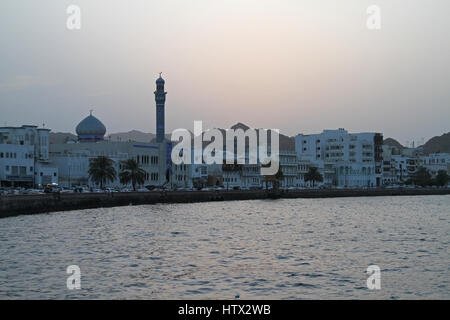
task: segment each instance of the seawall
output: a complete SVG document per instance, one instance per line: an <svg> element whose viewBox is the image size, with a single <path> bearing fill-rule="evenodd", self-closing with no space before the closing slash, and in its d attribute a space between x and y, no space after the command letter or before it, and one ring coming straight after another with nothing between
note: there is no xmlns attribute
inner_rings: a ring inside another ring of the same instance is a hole
<svg viewBox="0 0 450 320"><path fill-rule="evenodd" d="M159 192L138 192L116 193L73 193L30 195L18 195L0 196L0 218L29 214L34 214L73 210L107 207L163 203L188 203L197 202L243 200L279 198L319 198L342 197L387 196L439 195L450 195L450 188L444 189L355 189L333 190L308 190L281 192L275 195L264 190L248 191L187 191Z"/></svg>

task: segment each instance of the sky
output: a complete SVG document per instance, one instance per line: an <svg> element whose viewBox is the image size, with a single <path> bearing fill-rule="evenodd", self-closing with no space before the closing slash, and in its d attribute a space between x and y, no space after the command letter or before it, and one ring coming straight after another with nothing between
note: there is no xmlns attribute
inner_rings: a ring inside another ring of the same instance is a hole
<svg viewBox="0 0 450 320"><path fill-rule="evenodd" d="M1 0L0 5L0 125L42 124L56 132L74 132L77 124L93 110L93 114L105 124L109 133L137 130L155 133L155 81L161 71L166 82L166 132L182 127L193 131L193 120L203 120L205 128L228 127L239 122L258 128L277 128L286 135L318 133L325 129L345 128L351 132L381 132L385 137L394 137L402 143L425 140L450 131L450 2L446 0L211 0L39 0ZM69 30L66 26L68 5L77 5L81 10L81 30ZM368 30L366 23L369 16L366 11L371 4L381 8L381 30Z"/></svg>

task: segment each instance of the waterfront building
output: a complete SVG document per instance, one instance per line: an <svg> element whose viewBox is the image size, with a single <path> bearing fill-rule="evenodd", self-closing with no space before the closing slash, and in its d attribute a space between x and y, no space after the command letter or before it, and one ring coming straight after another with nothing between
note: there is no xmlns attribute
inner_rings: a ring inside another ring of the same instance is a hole
<svg viewBox="0 0 450 320"><path fill-rule="evenodd" d="M172 188L190 188L193 186L192 183L191 170L190 165L186 164L180 164L178 165L172 164L172 167L170 184Z"/></svg>
<svg viewBox="0 0 450 320"><path fill-rule="evenodd" d="M20 127L0 127L0 181L2 186L40 187L46 184L54 183L58 183L58 169L52 165L49 156L49 135L50 129L44 128L39 128L33 125L24 125Z"/></svg>
<svg viewBox="0 0 450 320"><path fill-rule="evenodd" d="M243 173L243 169L244 165L238 164L225 164L225 162L222 166L223 182L223 187L227 189L241 189L243 185L242 182Z"/></svg>
<svg viewBox="0 0 450 320"><path fill-rule="evenodd" d="M324 185L343 187L376 187L381 185L382 181L382 147L383 139L381 133L349 133L342 128L337 130L325 130L319 134L304 135L300 134L295 137L295 147L299 161L308 161L310 166L317 167L324 178Z"/></svg>
<svg viewBox="0 0 450 320"><path fill-rule="evenodd" d="M149 185L160 186L166 182L165 167L164 163L165 157L165 144L143 143L130 141L126 142L101 141L94 143L76 143L54 144L50 145L52 161L58 166L60 174L59 183L65 187L70 187L84 185L94 187L94 183L90 181L88 172L90 160L97 157L102 156L107 157L113 161L117 176L116 180L106 185L112 187L120 187L119 174L121 170L121 163L126 160L131 159L136 160L139 165L146 173L144 185Z"/></svg>
<svg viewBox="0 0 450 320"><path fill-rule="evenodd" d="M399 149L395 147L387 145L383 145L383 184L388 185L403 184L415 174L420 167L426 168L433 178L435 177L440 170L443 170L450 174L450 154L446 153L441 153L423 154L423 147L413 148L409 148Z"/></svg>
<svg viewBox="0 0 450 320"><path fill-rule="evenodd" d="M448 153L432 153L432 154L420 156L418 160L418 165L426 168L434 178L437 174L440 170L444 170L445 171L450 175L450 154Z"/></svg>
<svg viewBox="0 0 450 320"><path fill-rule="evenodd" d="M305 181L305 176L308 172L311 165L310 161L306 160L301 160L297 158L297 174L295 183L295 187L300 188L305 188L309 185Z"/></svg>
<svg viewBox="0 0 450 320"><path fill-rule="evenodd" d="M409 149L399 149L395 147L387 145L383 145L383 160L382 167L383 177L382 179L383 185L395 185L404 183L416 173L419 166L419 154L416 150L414 152Z"/></svg>
<svg viewBox="0 0 450 320"><path fill-rule="evenodd" d="M282 179L280 182L280 187L285 188L296 187L298 183L297 181L298 169L298 163L297 154L294 146L293 150L280 150L279 155L280 165L280 169L282 173Z"/></svg>

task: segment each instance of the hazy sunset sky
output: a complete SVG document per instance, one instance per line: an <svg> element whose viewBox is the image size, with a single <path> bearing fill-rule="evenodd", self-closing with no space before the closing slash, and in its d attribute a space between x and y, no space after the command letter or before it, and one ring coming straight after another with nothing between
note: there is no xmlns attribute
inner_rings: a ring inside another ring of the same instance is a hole
<svg viewBox="0 0 450 320"><path fill-rule="evenodd" d="M345 128L352 132L375 131L403 142L430 138L450 130L450 0L309 0L69 0L0 0L0 125L45 124L54 131L73 132L78 122L88 115L91 107L110 133L134 129L155 133L154 83L161 70L166 81L166 132L181 128L193 129L193 120L203 120L207 127L228 127L239 121L254 127L279 128L283 134L317 133L325 129ZM373 3L381 7L381 30L373 31L366 29L367 7ZM81 30L70 31L66 28L67 8L71 3L81 7Z"/></svg>

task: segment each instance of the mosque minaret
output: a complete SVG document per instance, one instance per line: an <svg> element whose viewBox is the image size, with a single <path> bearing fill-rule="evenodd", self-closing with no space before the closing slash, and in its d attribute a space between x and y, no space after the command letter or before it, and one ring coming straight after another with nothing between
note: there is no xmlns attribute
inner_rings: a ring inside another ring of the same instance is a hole
<svg viewBox="0 0 450 320"><path fill-rule="evenodd" d="M156 91L154 92L155 96L156 108L156 141L159 143L163 142L165 138L165 104L166 96L167 92L164 91L165 82L160 73L159 77L156 81Z"/></svg>

